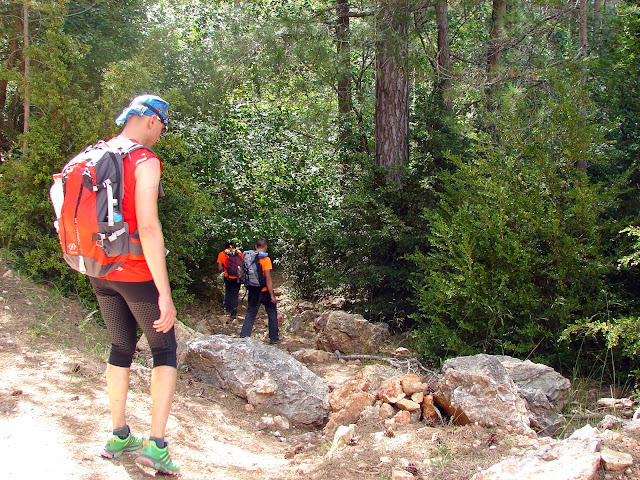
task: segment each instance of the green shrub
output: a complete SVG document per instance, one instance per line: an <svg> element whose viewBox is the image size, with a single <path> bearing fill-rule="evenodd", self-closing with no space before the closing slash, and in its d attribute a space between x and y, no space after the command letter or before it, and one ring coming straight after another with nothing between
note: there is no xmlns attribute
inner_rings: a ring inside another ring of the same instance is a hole
<svg viewBox="0 0 640 480"><path fill-rule="evenodd" d="M452 158L457 170L442 175L439 209L424 211L424 220L431 228L425 248L409 257L419 268L412 281L418 312L413 317L419 325L413 336L427 356L439 358L482 352L537 358L542 356L555 365L574 362L571 351L557 349L557 338L573 320L596 313L603 307L603 275L611 268L602 259L600 235L605 194L577 164L582 160L594 162L589 145L597 136L582 115L567 85L560 83L542 94L550 96L551 102L540 98L541 106L534 117L524 113L531 112L530 98L511 91L499 123L499 141L480 137L474 155L463 158Z"/></svg>

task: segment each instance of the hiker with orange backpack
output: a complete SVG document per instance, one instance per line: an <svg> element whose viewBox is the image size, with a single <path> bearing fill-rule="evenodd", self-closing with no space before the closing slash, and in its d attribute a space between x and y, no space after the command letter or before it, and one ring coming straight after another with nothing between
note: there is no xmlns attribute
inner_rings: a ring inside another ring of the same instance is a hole
<svg viewBox="0 0 640 480"><path fill-rule="evenodd" d="M170 458L164 435L176 386L177 375L176 340L174 328L177 312L173 302L165 258L166 252L161 224L158 215L158 199L160 195L161 161L151 149L167 128L169 103L155 95L142 95L135 98L114 121L124 129L113 139L89 147L71 160L65 167L52 188L52 199L56 208L58 233L65 260L74 269L87 275L96 294L101 313L109 334L111 346L106 375L113 430L101 454L105 458L111 459L142 448L135 461L142 467L149 467L164 474L177 475L179 468ZM138 325L143 330L152 351L154 365L150 385L152 405L150 434L148 441L132 434L126 420L125 410L130 378L130 369L136 346Z"/></svg>
<svg viewBox="0 0 640 480"><path fill-rule="evenodd" d="M225 249L219 253L217 260L219 270L224 276L225 291L223 304L225 312L229 313L231 320L235 320L237 315L238 297L242 281L244 265L244 257L242 252L236 248L235 243L230 240L225 243Z"/></svg>

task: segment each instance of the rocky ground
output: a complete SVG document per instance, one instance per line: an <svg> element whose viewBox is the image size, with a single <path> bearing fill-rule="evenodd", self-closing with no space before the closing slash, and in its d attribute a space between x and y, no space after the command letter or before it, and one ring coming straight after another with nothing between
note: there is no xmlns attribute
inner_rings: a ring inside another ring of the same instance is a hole
<svg viewBox="0 0 640 480"><path fill-rule="evenodd" d="M133 453L111 461L100 458L99 452L110 429L109 411L104 380L105 358L108 350L105 332L97 323L95 312L86 311L78 300L61 298L53 291L20 278L0 262L0 417L0 434L3 478L15 479L38 478L93 479L141 479L149 475L135 467ZM322 430L291 428L264 428L263 413L248 410L245 400L195 380L186 366L181 366L176 397L167 432L172 455L182 470L181 477L187 479L280 479L337 480L374 479L409 478L466 479L508 456L520 454L538 445L538 440L516 435L504 429L486 429L475 425L431 427L418 423L398 427L392 436L386 435L383 422L375 422L358 428L350 445L328 456L331 444L322 438ZM142 361L134 363L128 407L128 421L134 431L147 435L149 427L148 370ZM608 447L634 455L634 466L620 472L598 472L599 479L640 478L640 436L626 433L609 437ZM237 335L240 326L229 322L220 313L191 306L180 313L191 324L206 325L212 333ZM308 366L329 385L337 385L360 370L360 363L332 360ZM288 335L279 347L288 352L314 346L311 332L295 337ZM258 317L255 336L266 341L266 318Z"/></svg>

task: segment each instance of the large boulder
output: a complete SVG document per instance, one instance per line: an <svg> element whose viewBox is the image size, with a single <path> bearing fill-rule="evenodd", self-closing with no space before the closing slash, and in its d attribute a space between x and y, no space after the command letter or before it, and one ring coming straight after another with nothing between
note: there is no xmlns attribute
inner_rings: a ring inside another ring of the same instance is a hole
<svg viewBox="0 0 640 480"><path fill-rule="evenodd" d="M559 432L565 425L565 420L559 412L563 410L569 400L571 386L570 381L550 367L542 364L534 363L528 360L523 361L509 356L495 356L507 370L510 377L516 385L520 396L525 400L530 419L530 423L532 427L548 435L553 435Z"/></svg>
<svg viewBox="0 0 640 480"><path fill-rule="evenodd" d="M505 426L510 425L519 433L536 436L530 427L530 422L525 402L518 394L516 385L509 376L507 371L496 357L483 354L461 357L448 360L443 365L443 375L438 387L437 395L451 407L451 411L448 412L456 423L477 423L486 427Z"/></svg>
<svg viewBox="0 0 640 480"><path fill-rule="evenodd" d="M570 381L557 372L552 368L546 365L534 363L528 360L523 361L509 356L495 356L507 370L511 378L519 388L525 388L540 391L558 411L562 411L569 402L571 386Z"/></svg>
<svg viewBox="0 0 640 480"><path fill-rule="evenodd" d="M186 360L195 376L213 385L246 399L256 408L285 417L295 425L323 425L329 413L328 388L321 379L292 357L279 349L250 338L234 338L223 335L213 335L198 338L187 343Z"/></svg>
<svg viewBox="0 0 640 480"><path fill-rule="evenodd" d="M486 470L475 474L470 480L538 480L543 479L566 480L590 480L595 479L602 459L598 449L601 441L597 430L588 425L572 434L568 439L560 441L554 441L537 449L528 452L522 457L512 457L504 460Z"/></svg>
<svg viewBox="0 0 640 480"><path fill-rule="evenodd" d="M378 352L390 335L390 329L387 323L370 323L360 315L347 313L339 310L325 312L315 320L314 326L316 333L316 348L332 352L338 350L343 353L352 353L361 354Z"/></svg>

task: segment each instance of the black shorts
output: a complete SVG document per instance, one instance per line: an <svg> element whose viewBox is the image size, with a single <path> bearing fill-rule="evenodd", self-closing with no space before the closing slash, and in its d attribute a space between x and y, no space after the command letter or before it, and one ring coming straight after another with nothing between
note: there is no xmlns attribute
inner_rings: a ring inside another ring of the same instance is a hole
<svg viewBox="0 0 640 480"><path fill-rule="evenodd" d="M160 311L158 305L158 292L153 281L143 282L119 282L89 277L98 301L101 313L110 336L111 348L109 363L115 366L130 368L137 343L137 324L147 338L154 360L154 366L177 366L177 360L176 356L177 346L174 328L166 333L156 332L153 327L153 323L160 318Z"/></svg>

